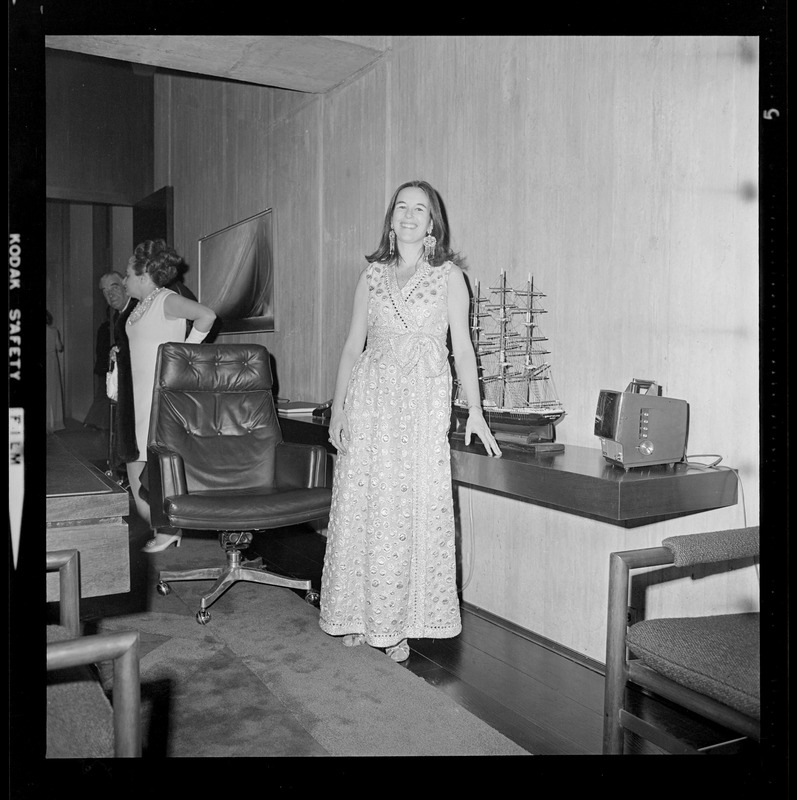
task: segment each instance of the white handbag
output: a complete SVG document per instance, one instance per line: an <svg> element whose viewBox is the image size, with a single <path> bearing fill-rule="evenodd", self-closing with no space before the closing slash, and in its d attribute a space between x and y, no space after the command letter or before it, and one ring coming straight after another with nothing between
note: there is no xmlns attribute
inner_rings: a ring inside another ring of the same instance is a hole
<svg viewBox="0 0 797 800"><path fill-rule="evenodd" d="M118 372L116 368L116 354L112 351L109 361L109 368L106 374L106 392L107 396L111 401L116 402L118 399Z"/></svg>

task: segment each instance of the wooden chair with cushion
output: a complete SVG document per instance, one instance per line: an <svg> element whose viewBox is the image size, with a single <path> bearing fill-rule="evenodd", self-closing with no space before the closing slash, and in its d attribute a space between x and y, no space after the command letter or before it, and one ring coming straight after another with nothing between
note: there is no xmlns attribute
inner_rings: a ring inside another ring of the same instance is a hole
<svg viewBox="0 0 797 800"><path fill-rule="evenodd" d="M645 619L629 626L629 593L632 570L665 565L680 567L755 559L759 552L759 527L755 527L670 537L657 547L611 553L606 660L603 754L624 754L625 731L630 731L669 753L721 752L723 744L736 744L745 737L760 742L760 675L759 612L681 618ZM733 733L725 742L699 748L628 709L626 689L630 683L690 711Z"/></svg>
<svg viewBox="0 0 797 800"><path fill-rule="evenodd" d="M60 625L47 625L47 758L116 758L140 757L142 748L139 670L139 632L123 631L106 634L81 636L79 617L79 555L77 549L47 552L47 572L59 570L60 600ZM103 661L113 661L112 704L108 699L92 666Z"/></svg>
<svg viewBox="0 0 797 800"><path fill-rule="evenodd" d="M305 590L308 602L318 599L310 580L294 579L268 571L255 559L246 564L241 557L256 533L324 519L330 514L331 494L326 475L327 456L324 447L283 442L275 407L269 353L263 345L163 343L158 350L148 444L149 499L153 526L217 533L227 564L183 571L161 570L158 587L160 594L169 594L169 581L215 580L208 593L201 598L196 618L201 625L210 621L209 607L237 580Z"/></svg>

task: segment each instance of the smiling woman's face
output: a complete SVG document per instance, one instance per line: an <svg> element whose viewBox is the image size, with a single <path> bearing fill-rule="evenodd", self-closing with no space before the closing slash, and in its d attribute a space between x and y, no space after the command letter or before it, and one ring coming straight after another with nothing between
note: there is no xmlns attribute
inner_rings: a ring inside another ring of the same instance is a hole
<svg viewBox="0 0 797 800"><path fill-rule="evenodd" d="M427 234L431 220L431 213L429 200L425 192L417 187L406 187L398 193L392 216L392 226L398 240L407 244L420 243Z"/></svg>

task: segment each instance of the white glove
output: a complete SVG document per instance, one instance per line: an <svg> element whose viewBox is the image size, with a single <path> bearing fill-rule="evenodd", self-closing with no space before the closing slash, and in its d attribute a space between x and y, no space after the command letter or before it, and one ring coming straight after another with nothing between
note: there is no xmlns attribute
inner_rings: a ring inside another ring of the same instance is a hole
<svg viewBox="0 0 797 800"><path fill-rule="evenodd" d="M185 340L186 343L202 343L206 337L209 331L200 331L195 327L193 327L188 335Z"/></svg>

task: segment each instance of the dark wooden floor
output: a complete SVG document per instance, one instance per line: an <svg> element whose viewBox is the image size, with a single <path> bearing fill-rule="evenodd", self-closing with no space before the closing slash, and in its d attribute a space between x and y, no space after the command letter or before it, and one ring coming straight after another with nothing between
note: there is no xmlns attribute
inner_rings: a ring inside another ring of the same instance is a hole
<svg viewBox="0 0 797 800"><path fill-rule="evenodd" d="M411 654L404 666L450 696L463 707L534 755L597 755L601 753L604 679L601 672L577 662L534 641L533 634L524 633L480 610L464 604L462 610L463 632L454 639L410 639ZM314 588L319 589L326 539L308 528L296 527L269 532L255 538L254 549L271 569L290 575L312 580ZM629 700L643 717L651 720L666 719L668 727L699 747L722 739L724 732L695 717L635 692ZM661 754L653 745L629 734L626 747L629 753ZM749 746L744 744L738 752L746 752Z"/></svg>
<svg viewBox="0 0 797 800"><path fill-rule="evenodd" d="M585 665L541 644L537 637L476 608L462 604L463 631L459 637L444 640L410 639L411 654L404 666L453 698L456 702L534 755L599 755L601 751L603 691L603 677L599 664ZM256 537L248 557L260 555L271 570L312 581L314 588L320 589L326 538L305 525L265 533ZM636 712L649 719L666 719L668 726L700 748L722 738L723 732L686 713L636 692L629 698ZM91 432L74 423L60 435L67 444L103 469L107 443L100 432ZM626 747L629 753L660 754L659 749L629 734ZM748 753L751 745L742 745L740 752ZM122 603L124 598L105 598Z"/></svg>

